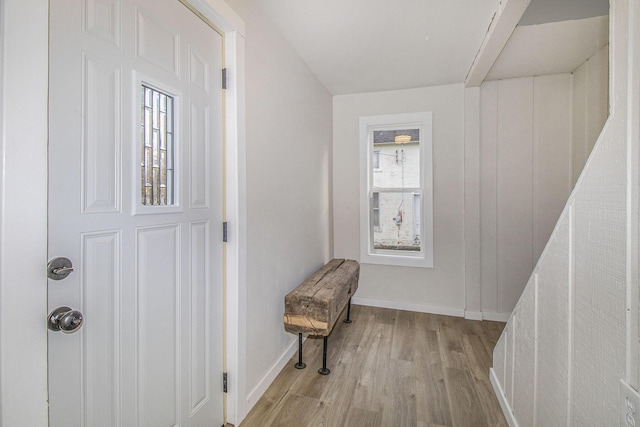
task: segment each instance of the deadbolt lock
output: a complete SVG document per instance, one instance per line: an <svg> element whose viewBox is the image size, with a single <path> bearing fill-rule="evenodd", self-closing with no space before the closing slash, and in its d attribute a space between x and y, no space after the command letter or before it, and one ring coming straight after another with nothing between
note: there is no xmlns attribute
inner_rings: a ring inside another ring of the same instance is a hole
<svg viewBox="0 0 640 427"><path fill-rule="evenodd" d="M56 280L61 280L67 277L70 273L74 271L71 261L67 258L63 257L58 257L49 261L47 267L47 275L49 279Z"/></svg>

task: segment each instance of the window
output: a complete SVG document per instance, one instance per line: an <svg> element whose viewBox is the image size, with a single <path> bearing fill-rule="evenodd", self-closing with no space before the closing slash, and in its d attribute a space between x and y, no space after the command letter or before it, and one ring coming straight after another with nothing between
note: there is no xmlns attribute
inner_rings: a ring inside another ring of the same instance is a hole
<svg viewBox="0 0 640 427"><path fill-rule="evenodd" d="M432 170L432 113L406 114L365 117L360 117L361 189L361 262L369 263L421 267L433 267Z"/></svg>

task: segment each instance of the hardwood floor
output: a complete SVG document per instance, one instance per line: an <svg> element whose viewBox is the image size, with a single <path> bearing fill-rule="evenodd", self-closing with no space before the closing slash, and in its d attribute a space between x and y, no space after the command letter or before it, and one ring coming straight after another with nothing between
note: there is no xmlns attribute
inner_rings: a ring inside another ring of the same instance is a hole
<svg viewBox="0 0 640 427"><path fill-rule="evenodd" d="M340 320L329 337L328 364L331 374L324 377L316 372L322 364L322 338L310 338L305 341L303 350L306 369L295 369L296 353L239 427L261 427L280 426L303 427L364 427L411 426L422 427L507 426L487 375L492 362L493 348L503 328L504 323L471 321L453 317L352 305L352 324L345 324Z"/></svg>

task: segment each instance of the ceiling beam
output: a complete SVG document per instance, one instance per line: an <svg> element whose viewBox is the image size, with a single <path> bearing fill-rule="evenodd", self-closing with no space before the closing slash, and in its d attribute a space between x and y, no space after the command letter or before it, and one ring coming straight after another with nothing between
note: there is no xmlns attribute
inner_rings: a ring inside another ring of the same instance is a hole
<svg viewBox="0 0 640 427"><path fill-rule="evenodd" d="M483 41L465 80L465 87L477 87L482 83L506 44L528 6L531 0L502 0L498 10L494 16Z"/></svg>

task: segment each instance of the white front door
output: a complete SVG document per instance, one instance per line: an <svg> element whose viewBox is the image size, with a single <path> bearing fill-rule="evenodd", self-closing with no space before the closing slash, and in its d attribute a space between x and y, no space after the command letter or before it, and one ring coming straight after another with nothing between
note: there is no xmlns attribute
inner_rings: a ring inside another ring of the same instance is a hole
<svg viewBox="0 0 640 427"><path fill-rule="evenodd" d="M75 332L49 331L49 368L50 426L63 426L217 426L223 424L222 371L222 201L222 37L177 0L51 0L50 71L49 236L48 258L65 257L71 260L74 270L61 280L49 280L49 311L65 306L82 313L85 321ZM57 325L73 330L75 312L62 315ZM69 270L56 270L59 277Z"/></svg>

